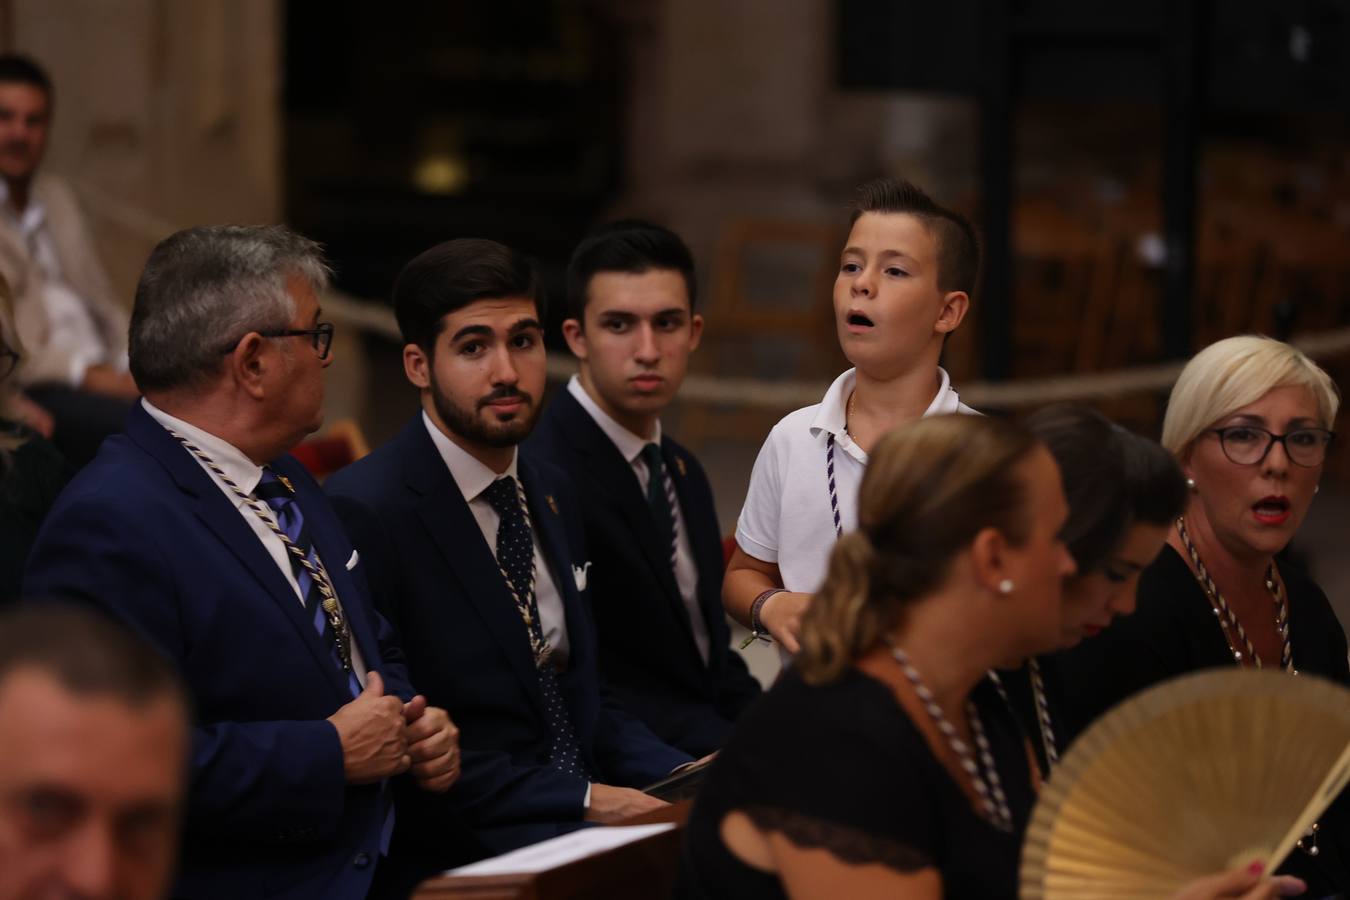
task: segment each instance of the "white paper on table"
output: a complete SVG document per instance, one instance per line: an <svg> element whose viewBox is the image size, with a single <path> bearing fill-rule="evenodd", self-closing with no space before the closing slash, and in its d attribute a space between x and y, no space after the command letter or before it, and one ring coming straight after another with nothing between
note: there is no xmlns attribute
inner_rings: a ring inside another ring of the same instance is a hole
<svg viewBox="0 0 1350 900"><path fill-rule="evenodd" d="M632 826L606 826L585 828L512 851L499 856L449 870L444 874L459 876L481 876L532 873L544 871L610 850L674 828L672 822Z"/></svg>

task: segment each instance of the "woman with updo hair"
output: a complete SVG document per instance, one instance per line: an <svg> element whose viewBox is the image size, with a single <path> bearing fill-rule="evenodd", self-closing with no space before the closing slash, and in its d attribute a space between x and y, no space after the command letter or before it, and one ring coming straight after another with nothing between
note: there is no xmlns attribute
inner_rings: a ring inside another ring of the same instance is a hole
<svg viewBox="0 0 1350 900"><path fill-rule="evenodd" d="M1185 366L1169 397L1161 441L1180 463L1188 490L1185 508L1168 529L1167 546L1139 580L1138 612L1062 657L1060 669L1065 715L1081 728L1121 700L1168 678L1211 667L1263 668L1318 675L1350 685L1346 635L1321 588L1298 566L1278 555L1296 534L1316 494L1339 405L1339 394L1329 375L1295 347L1266 337L1244 336L1222 340L1202 350ZM1350 894L1350 813L1344 795L1291 855L1286 867L1310 883L1309 897Z"/></svg>
<svg viewBox="0 0 1350 900"><path fill-rule="evenodd" d="M1021 838L1040 782L1030 745L988 672L1061 646L1065 627L1060 587L1075 566L1060 537L1068 512L1058 470L1047 448L1020 426L995 418L952 415L927 418L886 434L874 449L860 489L858 529L841 537L831 556L826 581L804 615L800 653L774 687L744 712L702 786L689 818L676 895L687 898L1015 898ZM1196 883L1177 896L1192 900L1226 897L1265 898L1292 884L1265 880L1245 868Z"/></svg>
<svg viewBox="0 0 1350 900"><path fill-rule="evenodd" d="M1014 895L1020 838L1035 795L1035 769L1025 736L985 672L1059 645L1061 631L1060 584L1074 566L1058 535L1068 513L1056 467L1047 450L1022 428L1000 419L954 415L926 419L885 435L875 448L861 486L858 529L841 537L833 552L824 585L804 616L800 654L775 687L745 713L710 772L691 813L679 894L690 897L1001 897Z"/></svg>

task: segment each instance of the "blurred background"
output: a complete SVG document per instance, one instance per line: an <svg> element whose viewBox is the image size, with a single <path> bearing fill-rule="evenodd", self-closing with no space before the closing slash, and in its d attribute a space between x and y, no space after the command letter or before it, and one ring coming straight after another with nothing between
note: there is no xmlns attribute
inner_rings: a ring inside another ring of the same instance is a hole
<svg viewBox="0 0 1350 900"><path fill-rule="evenodd" d="M689 385L665 425L706 459L726 530L732 530L755 454L770 426L789 409L814 402L841 368L827 304L853 187L881 173L906 177L974 219L985 240L985 271L970 317L950 343L945 364L968 404L1012 411L1073 395L1092 401L1126 424L1156 437L1172 362L1223 336L1249 331L1313 340L1321 361L1343 384L1350 340L1350 0L1155 0L1102 4L1065 0L520 0L365 3L307 0L0 0L0 45L43 62L56 82L55 122L47 168L69 177L94 222L103 259L127 300L149 247L171 230L196 223L285 221L326 244L337 270L338 365L331 369L329 420L352 420L372 446L389 437L415 407L383 301L402 262L434 243L462 235L495 238L535 254L557 301L569 249L589 226L615 215L643 215L677 229L695 250L707 336ZM1350 572L1343 569L1350 441L1341 441L1299 547L1350 622Z"/></svg>

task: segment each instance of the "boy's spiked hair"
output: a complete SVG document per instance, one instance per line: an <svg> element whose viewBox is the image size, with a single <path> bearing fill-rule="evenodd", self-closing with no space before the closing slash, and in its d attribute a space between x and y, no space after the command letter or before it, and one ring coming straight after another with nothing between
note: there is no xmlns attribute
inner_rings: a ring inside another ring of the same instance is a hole
<svg viewBox="0 0 1350 900"><path fill-rule="evenodd" d="M974 228L964 216L937 203L923 191L908 181L883 177L863 184L858 190L849 223L854 224L864 213L907 214L918 218L934 237L938 253L938 288L944 292L960 291L973 295L979 268L979 247Z"/></svg>

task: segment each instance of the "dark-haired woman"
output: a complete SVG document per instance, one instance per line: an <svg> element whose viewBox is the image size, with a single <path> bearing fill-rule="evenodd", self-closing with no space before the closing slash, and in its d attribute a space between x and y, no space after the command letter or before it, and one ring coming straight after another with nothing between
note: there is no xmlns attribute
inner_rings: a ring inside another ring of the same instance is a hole
<svg viewBox="0 0 1350 900"><path fill-rule="evenodd" d="M700 898L999 898L1016 896L1019 843L1038 782L1027 740L985 671L1057 647L1062 641L1061 583L1074 564L1059 536L1068 512L1054 459L1028 432L1003 420L947 415L920 421L882 437L863 478L857 531L843 536L832 554L826 585L812 600L802 627L802 651L777 685L744 714L705 782L690 817L677 895ZM1202 886L1187 897L1268 896L1279 886L1238 871Z"/></svg>
<svg viewBox="0 0 1350 900"><path fill-rule="evenodd" d="M1138 580L1162 549L1172 522L1183 511L1186 495L1184 477L1172 456L1160 444L1122 428L1088 406L1062 403L1039 411L1026 420L1027 428L1048 448L1059 468L1070 511L1062 535L1078 570L1066 580L1063 592L1064 627L1060 649L1068 649L1101 632L1116 618L1134 613ZM1064 703L1057 653L1033 658L1019 670L1001 673L1001 680L1036 749L1043 774L1056 763L1077 723L1063 721Z"/></svg>

